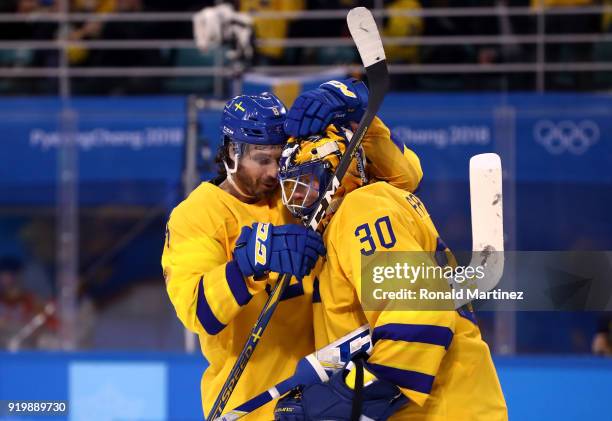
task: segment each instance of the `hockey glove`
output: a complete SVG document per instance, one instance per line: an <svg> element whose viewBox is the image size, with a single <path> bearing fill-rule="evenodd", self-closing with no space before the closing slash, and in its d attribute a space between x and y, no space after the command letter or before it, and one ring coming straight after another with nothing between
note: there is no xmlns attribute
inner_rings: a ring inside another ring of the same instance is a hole
<svg viewBox="0 0 612 421"><path fill-rule="evenodd" d="M328 383L319 383L304 387L300 386L294 389L286 396L279 400L275 408L275 421L317 421L324 420L347 421L351 420L356 392L348 386L345 379L350 370L344 369L333 375ZM364 386L360 393L360 410L358 414L373 420L386 420L409 401L394 384L381 380L374 380L373 382Z"/></svg>
<svg viewBox="0 0 612 421"><path fill-rule="evenodd" d="M340 81L333 80L322 84L316 89L303 93L297 98L289 111L284 125L286 134L296 137L303 137L319 133L331 123L344 125L351 121L359 122L367 106L368 100L368 89L363 82L353 78Z"/></svg>
<svg viewBox="0 0 612 421"><path fill-rule="evenodd" d="M325 249L320 235L304 226L292 224L277 226L261 223L254 223L252 227L243 227L234 249L234 259L244 277L252 276L256 279L265 276L268 272L287 273L301 279L309 273L315 265L319 256L325 255Z"/></svg>

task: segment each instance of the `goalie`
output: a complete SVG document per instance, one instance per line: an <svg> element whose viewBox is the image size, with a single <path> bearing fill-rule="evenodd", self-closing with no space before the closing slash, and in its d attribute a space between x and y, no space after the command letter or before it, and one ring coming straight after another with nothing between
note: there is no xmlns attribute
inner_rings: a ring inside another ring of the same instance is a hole
<svg viewBox="0 0 612 421"><path fill-rule="evenodd" d="M278 403L275 412L276 420L288 421L332 419L336 420L361 419L434 420L507 420L506 405L488 347L482 339L473 313L464 309L456 311L389 311L389 306L377 311L363 310L360 283L362 258L382 249L390 251L447 251L426 209L417 197L386 182L367 183L364 167L367 162L359 152L344 177L340 188L333 199L335 212L327 222L324 237L327 259L318 278L314 314L316 348L321 347L368 323L372 332L373 350L365 362L358 360L336 374L330 381L296 389ZM284 203L294 216L303 218L313 211L316 200L323 193L349 143L350 131L331 124L322 135L305 138L291 138L282 152L279 175ZM445 262L430 262L444 266Z"/></svg>

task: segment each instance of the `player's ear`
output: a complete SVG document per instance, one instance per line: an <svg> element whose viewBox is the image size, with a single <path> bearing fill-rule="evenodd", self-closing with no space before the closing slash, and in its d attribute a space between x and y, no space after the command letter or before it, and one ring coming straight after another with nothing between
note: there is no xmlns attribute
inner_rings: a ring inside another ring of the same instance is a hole
<svg viewBox="0 0 612 421"><path fill-rule="evenodd" d="M231 162L231 165L235 167L237 164L238 156L242 156L243 157L247 155L247 151L248 146L249 145L245 145L247 148L243 147L242 148L240 144L234 142L230 142L228 152L228 156Z"/></svg>
<svg viewBox="0 0 612 421"><path fill-rule="evenodd" d="M239 149L237 144L233 142L230 142L228 146L228 154L230 158L230 159L234 160L237 153L238 154L239 153Z"/></svg>

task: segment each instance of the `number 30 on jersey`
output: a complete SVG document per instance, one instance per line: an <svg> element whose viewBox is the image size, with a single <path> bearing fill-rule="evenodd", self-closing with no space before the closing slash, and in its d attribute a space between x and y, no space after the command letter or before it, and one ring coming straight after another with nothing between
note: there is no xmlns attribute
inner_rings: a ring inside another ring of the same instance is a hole
<svg viewBox="0 0 612 421"><path fill-rule="evenodd" d="M378 247L389 249L393 247L396 243L396 238L389 216L384 216L379 218L372 224L366 223L358 226L355 230L355 236L359 239L363 246L360 250L361 254L368 256L374 253Z"/></svg>

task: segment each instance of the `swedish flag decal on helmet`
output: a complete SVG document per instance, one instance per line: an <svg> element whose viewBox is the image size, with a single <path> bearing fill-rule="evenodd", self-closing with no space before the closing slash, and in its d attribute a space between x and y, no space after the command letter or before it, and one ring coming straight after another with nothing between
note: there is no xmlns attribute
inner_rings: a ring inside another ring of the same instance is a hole
<svg viewBox="0 0 612 421"><path fill-rule="evenodd" d="M276 96L270 93L264 93L260 95L240 95L229 101L224 107L222 121L222 134L228 137L230 141L259 145L283 145L287 138L283 130L286 114L285 106Z"/></svg>

